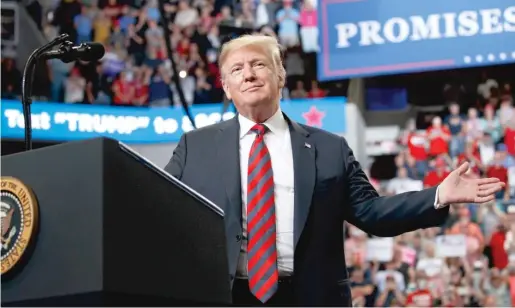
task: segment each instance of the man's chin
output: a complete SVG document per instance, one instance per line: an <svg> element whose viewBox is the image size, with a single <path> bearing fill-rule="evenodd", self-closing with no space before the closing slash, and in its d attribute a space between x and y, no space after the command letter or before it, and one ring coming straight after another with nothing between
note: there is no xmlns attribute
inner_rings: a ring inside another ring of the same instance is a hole
<svg viewBox="0 0 515 308"><path fill-rule="evenodd" d="M255 95L249 94L251 95L246 95L244 98L244 102L246 106L251 107L257 107L267 105L268 101L268 100L260 95Z"/></svg>

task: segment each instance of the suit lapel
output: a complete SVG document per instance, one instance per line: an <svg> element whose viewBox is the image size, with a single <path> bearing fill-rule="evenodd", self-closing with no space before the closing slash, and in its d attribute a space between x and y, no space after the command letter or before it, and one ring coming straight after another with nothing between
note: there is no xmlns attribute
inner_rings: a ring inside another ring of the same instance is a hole
<svg viewBox="0 0 515 308"><path fill-rule="evenodd" d="M230 214L237 216L241 222L242 201L241 198L241 183L240 166L239 143L239 123L236 115L234 118L227 121L221 127L218 133L216 142L217 146L217 161L220 166L220 173L223 178L223 182L230 206L224 209L226 217Z"/></svg>
<svg viewBox="0 0 515 308"><path fill-rule="evenodd" d="M309 141L309 134L306 130L285 116L290 125L290 131L292 147L294 168L294 189L295 193L294 200L294 248L297 244L307 219L312 201L314 188L316 179L316 166L315 162L316 154L315 144Z"/></svg>

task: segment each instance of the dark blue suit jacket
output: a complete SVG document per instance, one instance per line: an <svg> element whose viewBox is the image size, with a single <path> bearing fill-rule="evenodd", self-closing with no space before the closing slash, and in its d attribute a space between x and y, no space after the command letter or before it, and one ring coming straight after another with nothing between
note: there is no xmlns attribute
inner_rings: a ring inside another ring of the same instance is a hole
<svg viewBox="0 0 515 308"><path fill-rule="evenodd" d="M344 138L319 129L298 124L285 116L290 128L294 165L294 185L295 189L294 212L294 285L296 305L307 306L351 306L351 296L344 254L344 239L343 224L345 220L367 232L379 236L394 236L417 229L441 225L448 215L448 207L440 210L434 208L436 188L415 192L410 192L390 197L380 197L369 182ZM236 117L230 120L192 131L183 135L169 163L165 170L212 201L225 211L225 218L230 276L234 280L240 251L242 234L242 212L239 147L239 122Z"/></svg>

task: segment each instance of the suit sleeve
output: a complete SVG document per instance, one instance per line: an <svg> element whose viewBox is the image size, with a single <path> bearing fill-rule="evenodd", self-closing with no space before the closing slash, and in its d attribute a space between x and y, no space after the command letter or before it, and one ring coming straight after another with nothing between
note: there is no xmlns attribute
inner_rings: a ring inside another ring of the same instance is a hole
<svg viewBox="0 0 515 308"><path fill-rule="evenodd" d="M186 164L187 148L187 141L186 143L187 134L183 134L177 146L174 151L172 156L169 162L165 167L165 171L169 173L177 179L181 180L184 168Z"/></svg>
<svg viewBox="0 0 515 308"><path fill-rule="evenodd" d="M342 157L346 189L348 196L347 204L345 204L345 216L349 222L368 233L378 236L389 237L398 235L418 229L442 225L448 216L449 210L448 206L437 210L434 204L436 191L435 187L416 192L407 192L393 196L381 197L370 183L346 141L342 137Z"/></svg>

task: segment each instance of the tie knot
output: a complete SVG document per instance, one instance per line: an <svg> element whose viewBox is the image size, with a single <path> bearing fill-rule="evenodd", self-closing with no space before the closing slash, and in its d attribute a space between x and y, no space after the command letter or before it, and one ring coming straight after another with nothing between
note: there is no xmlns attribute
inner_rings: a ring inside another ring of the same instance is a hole
<svg viewBox="0 0 515 308"><path fill-rule="evenodd" d="M268 128L266 125L262 124L256 124L251 128L251 132L252 131L261 136L263 135L267 132Z"/></svg>

